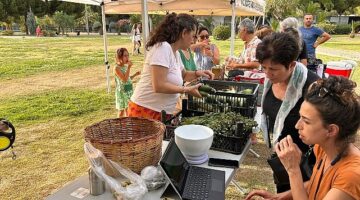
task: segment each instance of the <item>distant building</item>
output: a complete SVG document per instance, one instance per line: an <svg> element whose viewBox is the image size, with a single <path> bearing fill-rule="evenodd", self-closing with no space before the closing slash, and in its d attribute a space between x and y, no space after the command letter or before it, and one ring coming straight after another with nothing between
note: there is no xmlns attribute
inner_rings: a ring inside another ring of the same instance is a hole
<svg viewBox="0 0 360 200"><path fill-rule="evenodd" d="M329 20L331 23L340 24L351 24L353 20L355 22L360 22L360 16L331 16Z"/></svg>

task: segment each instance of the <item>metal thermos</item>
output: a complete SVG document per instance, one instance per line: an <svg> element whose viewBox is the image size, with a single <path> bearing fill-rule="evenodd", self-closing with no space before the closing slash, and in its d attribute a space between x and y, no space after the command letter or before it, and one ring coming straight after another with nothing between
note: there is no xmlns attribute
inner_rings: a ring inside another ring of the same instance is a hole
<svg viewBox="0 0 360 200"><path fill-rule="evenodd" d="M89 186L90 194L95 196L103 194L105 191L105 182L98 177L91 167L90 167L88 171L89 177Z"/></svg>

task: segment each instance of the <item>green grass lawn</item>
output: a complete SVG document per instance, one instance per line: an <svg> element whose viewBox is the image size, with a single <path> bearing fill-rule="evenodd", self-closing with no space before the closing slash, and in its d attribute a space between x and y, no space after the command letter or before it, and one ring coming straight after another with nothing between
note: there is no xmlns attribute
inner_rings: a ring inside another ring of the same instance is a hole
<svg viewBox="0 0 360 200"><path fill-rule="evenodd" d="M17 154L17 159L12 161L10 151L0 152L0 199L41 199L68 182L85 173L88 165L83 152L83 129L87 126L106 118L115 118L116 114L113 91L110 94L106 93L105 87L94 89L87 86L93 82L99 85L104 85L105 78L102 36L94 37L83 37L31 38L26 37L10 38L0 38L0 84L3 90L12 85L16 85L26 79L27 83L13 89L14 94L20 92L20 95L14 95L10 92L0 94L7 94L0 97L1 101L0 108L0 116L8 119L17 127L17 139L15 143L15 150ZM93 78L85 79L83 84L72 87L71 83L79 80L65 80L61 78L50 80L57 83L57 87L49 86L47 90L38 89L38 85L32 85L32 80L42 78L46 79L53 72L71 76L72 70L94 71ZM266 166L266 161L260 160L245 163L245 168L251 169L252 173L247 176L252 180L241 185L251 187L271 188L272 183L269 174L258 173L257 165ZM131 51L132 46L129 36L109 36L109 57L110 65L114 67L114 55L116 48L125 47ZM359 37L354 40L339 35L324 45L329 48L339 49L341 44L346 44L344 49L359 52ZM225 41L212 41L219 47L222 60L229 55L230 47L229 40ZM142 68L143 56L130 56L134 63L136 69ZM243 42L237 39L235 43L235 56L243 49ZM340 60L340 57L319 56L326 62L332 60ZM356 82L360 83L360 70L356 70L353 77ZM31 88L33 92L21 95L21 91ZM227 198L232 198L234 194L228 194ZM258 146L266 151L266 146ZM269 173L266 169L262 171ZM238 199L239 195L233 198ZM65 87L66 82L69 86Z"/></svg>
<svg viewBox="0 0 360 200"><path fill-rule="evenodd" d="M349 35L332 35L332 38L328 41L326 43L322 44L322 46L335 49L349 50L360 53L360 38L359 34L358 36L354 38L350 38Z"/></svg>

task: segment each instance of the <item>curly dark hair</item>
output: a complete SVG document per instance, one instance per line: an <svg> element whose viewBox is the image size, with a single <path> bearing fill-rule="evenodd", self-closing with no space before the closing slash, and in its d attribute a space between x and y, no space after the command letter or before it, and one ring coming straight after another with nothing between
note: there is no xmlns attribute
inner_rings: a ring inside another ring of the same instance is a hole
<svg viewBox="0 0 360 200"><path fill-rule="evenodd" d="M256 57L262 64L266 59L270 59L272 63L281 64L285 66L288 69L291 62L296 61L299 54L299 45L297 40L293 36L288 33L273 33L263 38L262 42L258 44L256 51Z"/></svg>
<svg viewBox="0 0 360 200"><path fill-rule="evenodd" d="M360 125L360 99L359 95L355 93L356 83L344 77L340 76L331 76L326 79L321 79L311 85L304 100L315 106L321 117L324 125L335 124L339 126L339 134L337 138L337 142L342 149L346 148L347 144L355 142L355 137Z"/></svg>
<svg viewBox="0 0 360 200"><path fill-rule="evenodd" d="M149 40L145 46L147 50L151 47L155 45L157 43L166 41L170 44L171 44L177 41L180 37L183 31L196 31L198 26L198 23L196 19L191 16L187 14L181 14L171 13L166 16L163 20L151 33Z"/></svg>

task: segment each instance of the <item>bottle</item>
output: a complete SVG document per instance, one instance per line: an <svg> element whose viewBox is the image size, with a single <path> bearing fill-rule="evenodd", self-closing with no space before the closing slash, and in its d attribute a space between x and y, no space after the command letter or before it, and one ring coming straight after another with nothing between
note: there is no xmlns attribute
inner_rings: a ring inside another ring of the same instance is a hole
<svg viewBox="0 0 360 200"><path fill-rule="evenodd" d="M100 195L104 193L105 191L105 182L97 176L95 172L93 170L91 166L88 170L89 178L89 186L90 194L94 196Z"/></svg>

